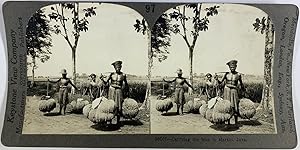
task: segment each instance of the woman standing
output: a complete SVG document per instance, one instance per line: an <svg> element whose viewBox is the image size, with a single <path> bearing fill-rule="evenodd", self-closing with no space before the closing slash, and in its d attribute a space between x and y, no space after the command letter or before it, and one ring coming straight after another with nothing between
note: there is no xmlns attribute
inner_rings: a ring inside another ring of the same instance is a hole
<svg viewBox="0 0 300 150"><path fill-rule="evenodd" d="M217 88L215 84L212 79L212 74L208 73L206 75L205 90L206 95L208 100L217 96Z"/></svg>
<svg viewBox="0 0 300 150"><path fill-rule="evenodd" d="M227 64L230 70L230 72L226 72L224 76L221 81L219 81L217 76L215 76L215 78L219 83L225 82L224 93L224 99L229 100L231 103L231 107L232 107L234 111L235 123L236 125L238 122L238 115L239 111L238 106L239 102L238 95L238 81L240 84L242 92L243 91L245 91L244 84L243 86L242 78L240 73L236 71L237 65L237 60L232 60L227 63Z"/></svg>
<svg viewBox="0 0 300 150"><path fill-rule="evenodd" d="M164 79L162 80L168 83L175 83L175 102L177 105L177 114L183 115L183 106L185 102L185 98L184 93L185 93L184 88L184 84L188 85L188 86L194 90L194 88L188 83L186 79L182 77L183 71L182 73L182 69L178 69L177 72L177 78L176 76L173 80L169 81L168 81Z"/></svg>
<svg viewBox="0 0 300 150"><path fill-rule="evenodd" d="M88 89L89 89L90 96L91 100L93 100L97 98L98 96L99 98L99 91L96 81L96 76L93 72L89 77L90 77L90 81Z"/></svg>
<svg viewBox="0 0 300 150"><path fill-rule="evenodd" d="M63 115L65 115L66 107L66 106L68 103L68 85L70 84L77 90L79 89L73 84L69 78L67 78L67 73L66 69L62 69L61 73L62 75L63 76L56 81L52 81L49 79L47 80L51 83L57 83L61 84L59 86L59 97L58 102L60 106L60 108L59 113Z"/></svg>
<svg viewBox="0 0 300 150"><path fill-rule="evenodd" d="M105 82L102 75L100 78L105 84L109 83L108 99L111 99L115 101L117 108L116 117L117 115L117 123L119 126L120 122L120 118L122 114L122 104L125 97L127 97L128 89L128 85L127 81L126 76L127 75L122 72L121 71L122 65L122 61L115 61L115 62L111 64L114 66L115 72L111 73L106 81Z"/></svg>

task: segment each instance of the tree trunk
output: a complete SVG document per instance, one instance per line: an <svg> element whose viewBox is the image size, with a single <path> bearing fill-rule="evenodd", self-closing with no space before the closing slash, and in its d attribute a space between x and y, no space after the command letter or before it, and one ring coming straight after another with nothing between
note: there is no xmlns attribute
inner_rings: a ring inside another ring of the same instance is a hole
<svg viewBox="0 0 300 150"><path fill-rule="evenodd" d="M271 113L273 109L273 93L272 95L273 81L272 71L273 63L273 52L274 42L273 44L274 38L274 34L273 25L271 22L270 17L268 17L267 21L267 25L265 39L265 49L264 72L264 83L262 100L260 106L266 114Z"/></svg>
<svg viewBox="0 0 300 150"><path fill-rule="evenodd" d="M36 63L36 59L33 55L32 57L32 65L33 63L32 70L32 77L31 86L33 86L35 81L35 73Z"/></svg>
<svg viewBox="0 0 300 150"><path fill-rule="evenodd" d="M153 54L151 42L151 32L148 28L147 30L148 46L148 71L147 80L148 78L147 84L147 88L146 92L145 99L141 107L141 109L144 109L149 110L150 108L150 104L151 88L151 78L152 74L153 58Z"/></svg>
<svg viewBox="0 0 300 150"><path fill-rule="evenodd" d="M190 83L193 87L193 52L194 48L192 47L190 47L189 50L189 77ZM191 94L193 93L193 91L190 87L188 93Z"/></svg>
<svg viewBox="0 0 300 150"><path fill-rule="evenodd" d="M73 83L76 87L76 77L77 79L76 74L76 47L73 47L72 50L72 75L73 73L72 77ZM75 94L75 89L76 88L72 87L72 94Z"/></svg>

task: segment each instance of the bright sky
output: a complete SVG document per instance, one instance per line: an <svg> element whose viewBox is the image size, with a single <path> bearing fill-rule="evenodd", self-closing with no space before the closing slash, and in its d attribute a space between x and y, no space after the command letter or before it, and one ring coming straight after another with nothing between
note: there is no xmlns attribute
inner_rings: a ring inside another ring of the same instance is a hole
<svg viewBox="0 0 300 150"><path fill-rule="evenodd" d="M143 75L147 75L147 38L141 34L137 34L133 26L137 18L140 19L143 17L133 10L127 7L110 4L92 4L97 6L97 16L89 20L90 24L88 32L81 35L77 52L77 73L94 73L98 74L104 72L113 71L112 62L116 60L123 60L123 72L130 74ZM194 72L201 73L227 71L228 69L225 64L228 60L233 59L239 60L238 67L238 71L247 74L263 75L264 45L264 36L254 31L252 25L257 17L267 16L264 12L256 8L250 6L233 4L220 4L219 15L210 18L209 30L201 33L196 45L194 55ZM161 63L155 62L153 71L153 75L174 76L177 68L182 68L186 76L188 73L188 50L182 38L178 35L172 35L171 40L171 47L169 47L170 54L167 60ZM57 76L62 68L66 68L71 76L71 51L66 42L60 35L52 35L53 41L52 54L50 60L43 64L38 63L39 67L36 71L36 76L42 75ZM209 7L206 3L202 8ZM32 74L28 69L28 75Z"/></svg>
<svg viewBox="0 0 300 150"><path fill-rule="evenodd" d="M127 7L109 4L92 4L98 7L96 10L97 15L89 20L90 23L88 32L84 33L81 35L77 50L77 72L90 74L93 73L99 74L103 72L113 71L114 70L111 63L117 60L123 60L123 72L131 74L142 75L147 75L147 39L141 34L136 32L133 26L136 19L140 19L143 17L135 11ZM41 75L57 76L62 68L66 68L70 77L72 74L72 63L71 50L66 41L61 37L63 36L52 34L53 46L51 49L52 53L50 60L43 64L39 63L39 67L36 71L36 76ZM87 7L85 3L82 7ZM30 76L31 75L30 70L28 70Z"/></svg>
<svg viewBox="0 0 300 150"><path fill-rule="evenodd" d="M220 6L218 15L210 18L209 30L200 33L194 52L194 73L205 73L209 72L211 73L227 71L228 67L224 64L233 58L239 61L237 70L243 73L248 74L263 75L265 39L264 35L254 32L252 25L257 17L267 16L264 12L256 8L247 5L227 4L221 5ZM188 70L189 65L188 56L188 50L184 41L180 35L172 36L171 46L169 49L171 53L166 61L161 63L157 62L154 69L154 75L158 75L165 74L174 76L177 68L182 68L185 76L189 75ZM202 8L208 7L207 5L203 5Z"/></svg>

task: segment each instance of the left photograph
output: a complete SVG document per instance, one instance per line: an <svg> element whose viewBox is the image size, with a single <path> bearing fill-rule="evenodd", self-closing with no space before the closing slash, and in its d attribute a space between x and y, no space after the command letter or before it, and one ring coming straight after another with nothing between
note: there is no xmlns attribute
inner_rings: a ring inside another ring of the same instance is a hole
<svg viewBox="0 0 300 150"><path fill-rule="evenodd" d="M50 5L37 10L28 21L26 32L27 54L27 78L28 82L24 121L22 133L25 134L150 134L150 118L149 107L146 100L149 92L148 64L146 60L148 59L149 40L146 35L149 31L147 24L138 12L128 7L116 4L102 3L58 3L60 4Z"/></svg>

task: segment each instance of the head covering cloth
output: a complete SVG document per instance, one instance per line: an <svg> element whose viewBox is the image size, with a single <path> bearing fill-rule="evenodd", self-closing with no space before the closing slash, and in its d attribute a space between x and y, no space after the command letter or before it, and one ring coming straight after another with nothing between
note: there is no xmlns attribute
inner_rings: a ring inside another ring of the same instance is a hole
<svg viewBox="0 0 300 150"><path fill-rule="evenodd" d="M204 76L208 77L212 77L212 74L208 73Z"/></svg>
<svg viewBox="0 0 300 150"><path fill-rule="evenodd" d="M183 73L182 69L178 68L180 69L177 69L176 73L179 74L183 74Z"/></svg>
<svg viewBox="0 0 300 150"><path fill-rule="evenodd" d="M234 66L232 65L236 66L238 61L236 60L232 60L228 62L227 61L226 65L230 66Z"/></svg>
<svg viewBox="0 0 300 150"><path fill-rule="evenodd" d="M67 73L66 69L62 69L60 73L63 74L67 74Z"/></svg>
<svg viewBox="0 0 300 150"><path fill-rule="evenodd" d="M96 74L93 73L89 75L89 77L93 77L96 78Z"/></svg>
<svg viewBox="0 0 300 150"><path fill-rule="evenodd" d="M111 64L112 65L115 67L118 66L122 66L122 61L116 61Z"/></svg>

